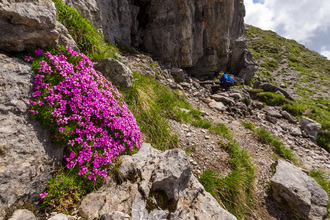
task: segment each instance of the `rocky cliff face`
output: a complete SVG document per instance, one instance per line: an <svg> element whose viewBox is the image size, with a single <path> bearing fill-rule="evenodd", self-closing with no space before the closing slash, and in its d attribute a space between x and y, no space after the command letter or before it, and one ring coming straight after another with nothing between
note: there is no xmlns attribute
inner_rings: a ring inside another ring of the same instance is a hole
<svg viewBox="0 0 330 220"><path fill-rule="evenodd" d="M5 214L5 210L20 200L31 203L38 202L40 198L39 195L45 187L51 177L54 166L63 160L63 149L53 146L50 141L50 134L35 120L31 119L29 114L29 101L32 97L32 85L34 74L29 65L18 59L9 57L0 53L0 151L0 220Z"/></svg>
<svg viewBox="0 0 330 220"><path fill-rule="evenodd" d="M240 76L247 81L253 77L254 69L251 55L247 48L244 38L244 24L245 8L243 2L239 0L199 0L195 1L187 0L182 1L176 0L163 1L157 0L113 0L105 2L100 0L94 1L77 1L65 0L68 4L75 7L87 17L93 21L94 25L98 25L102 27L106 39L114 43L117 40L121 40L126 43L142 49L151 54L156 58L177 67L185 68L190 74L198 76L205 75L210 75L217 71L229 71Z"/></svg>

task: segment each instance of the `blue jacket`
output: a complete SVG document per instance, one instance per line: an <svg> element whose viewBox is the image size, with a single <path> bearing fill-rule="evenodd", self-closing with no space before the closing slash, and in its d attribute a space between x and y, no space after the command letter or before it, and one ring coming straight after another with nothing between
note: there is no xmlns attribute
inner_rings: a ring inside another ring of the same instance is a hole
<svg viewBox="0 0 330 220"><path fill-rule="evenodd" d="M223 74L221 78L220 77L220 82L223 83L227 81L233 83L235 82L230 78L230 76L226 74Z"/></svg>

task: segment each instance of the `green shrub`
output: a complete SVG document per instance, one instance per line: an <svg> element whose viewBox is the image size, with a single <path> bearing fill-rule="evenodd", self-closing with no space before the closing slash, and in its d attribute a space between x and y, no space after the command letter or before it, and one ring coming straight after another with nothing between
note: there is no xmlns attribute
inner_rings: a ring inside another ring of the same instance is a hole
<svg viewBox="0 0 330 220"><path fill-rule="evenodd" d="M261 101L268 105L273 106L280 106L284 104L291 102L283 96L282 95L270 92L263 92L258 94L257 95L257 99Z"/></svg>

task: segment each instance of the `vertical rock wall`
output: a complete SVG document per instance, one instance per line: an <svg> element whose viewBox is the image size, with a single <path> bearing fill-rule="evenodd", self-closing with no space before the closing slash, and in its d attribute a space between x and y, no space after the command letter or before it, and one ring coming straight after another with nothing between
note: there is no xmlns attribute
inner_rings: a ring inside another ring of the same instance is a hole
<svg viewBox="0 0 330 220"><path fill-rule="evenodd" d="M169 0L165 1L161 0L111 0L107 1L95 0L90 1L82 0L72 2L72 0L65 0L75 7L88 18L90 18L96 25L101 24L105 38L113 43L118 39L126 43L138 47L147 52L152 54L155 58L171 64L172 66L184 68L191 74L196 76L207 75L211 75L216 71L227 71L237 74L242 78L248 81L253 76L254 72L253 68L249 67L252 63L252 58L251 53L247 50L247 46L244 39L235 44L235 40L240 39L244 36L244 24L245 8L242 0ZM95 8L95 2L99 9L99 13Z"/></svg>
<svg viewBox="0 0 330 220"><path fill-rule="evenodd" d="M0 151L0 219L3 218L7 209L20 200L24 202L32 203L39 202L40 198L39 194L42 193L52 174L55 165L59 164L63 157L63 149L62 149L51 144L50 135L45 128L40 125L37 121L30 118L29 107L29 100L32 99L33 72L28 64L18 59L9 57L0 53Z"/></svg>

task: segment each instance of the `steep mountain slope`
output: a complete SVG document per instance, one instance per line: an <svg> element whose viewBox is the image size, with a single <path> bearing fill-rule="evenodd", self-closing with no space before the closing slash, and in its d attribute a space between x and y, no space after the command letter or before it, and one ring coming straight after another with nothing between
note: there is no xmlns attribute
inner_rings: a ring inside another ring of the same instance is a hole
<svg viewBox="0 0 330 220"><path fill-rule="evenodd" d="M307 116L321 123L323 128L318 137L318 143L328 151L330 151L330 88L330 61L315 52L309 50L302 45L293 40L289 40L282 37L271 31L265 31L246 24L246 36L249 48L253 53L255 59L259 66L259 68L256 74L255 80L267 81L280 87L289 92L296 100L293 104L284 106L284 109L296 116L300 117L303 115Z"/></svg>

